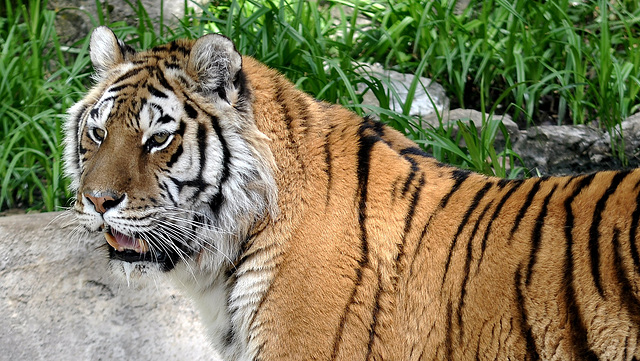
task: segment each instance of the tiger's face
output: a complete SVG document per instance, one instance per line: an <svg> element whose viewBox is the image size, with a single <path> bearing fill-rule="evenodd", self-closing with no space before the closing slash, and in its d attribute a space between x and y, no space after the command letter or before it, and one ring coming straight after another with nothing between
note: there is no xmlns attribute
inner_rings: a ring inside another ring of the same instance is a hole
<svg viewBox="0 0 640 361"><path fill-rule="evenodd" d="M74 210L80 223L87 231L104 233L113 268L135 277L152 272L168 272L180 267L192 273L202 268L216 268L234 261L240 244L253 223L265 215L275 192L271 172L262 158L269 156L259 143L266 139L254 126L249 91L241 67L242 59L229 39L209 34L196 42L185 41L176 42L138 54L123 43L107 27L94 30L91 41L91 56L98 82L88 95L71 109L66 126L65 151L65 167L76 195Z"/></svg>

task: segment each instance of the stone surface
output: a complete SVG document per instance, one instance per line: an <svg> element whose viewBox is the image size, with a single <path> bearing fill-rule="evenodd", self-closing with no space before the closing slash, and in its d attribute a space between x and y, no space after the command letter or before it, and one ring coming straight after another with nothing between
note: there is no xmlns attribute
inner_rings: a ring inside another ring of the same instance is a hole
<svg viewBox="0 0 640 361"><path fill-rule="evenodd" d="M104 243L100 238L85 243L73 236L73 226L65 225L65 218L58 213L41 214L0 217L0 326L0 360L15 361L56 360L179 360L189 361L218 359L209 345L195 311L188 300L159 280L156 287L128 287L126 282L113 277L108 269L104 251L98 248Z"/></svg>
<svg viewBox="0 0 640 361"><path fill-rule="evenodd" d="M538 173L542 175L555 174L573 174L612 169L622 169L623 166L618 158L612 154L610 135L601 129L583 125L567 126L539 126L520 131L518 139L513 142L513 148L522 158L526 167L533 171L534 175ZM640 167L640 113L630 117L622 123L622 132L625 143L625 153L629 162L626 168Z"/></svg>
<svg viewBox="0 0 640 361"><path fill-rule="evenodd" d="M381 80L385 90L390 98L390 108L397 112L402 113L402 107L407 97L411 84L415 77L413 74L405 74L390 70L383 69L380 64L376 64L372 65L362 64L360 71L363 75ZM425 117L434 114L436 109L441 114L449 105L449 100L446 95L443 87L439 84L426 77L420 77L419 82L414 94L414 98L408 115L414 116ZM367 91L363 96L362 104L379 107L379 103L377 99L371 91ZM364 85L360 83L361 89L358 91L364 91ZM370 110L375 115L376 111Z"/></svg>
<svg viewBox="0 0 640 361"><path fill-rule="evenodd" d="M439 114L440 118L435 113L423 118L423 121L434 127L438 127L441 120L445 127L449 125L453 127L453 134L457 134L457 122L461 121L467 124L473 122L477 129L480 130L482 125L483 113L479 111L471 109L464 109L458 108L453 110L445 109L443 112ZM485 120L490 120L495 119L501 121L505 127L509 136L512 141L519 138L519 130L518 126L507 113L503 115L494 115L492 118L487 115L484 116ZM496 134L496 140L499 144L498 147L502 147L504 143L504 137L501 131L499 129Z"/></svg>
<svg viewBox="0 0 640 361"><path fill-rule="evenodd" d="M70 44L85 37L98 24L98 1L92 0L48 0L47 7L57 11L56 28L58 35L63 43ZM156 0L140 0L149 17L154 20L154 26L158 26L161 15L165 25L175 24L184 16L185 5L191 8L199 9L197 3L204 3L204 0L189 1L179 0L166 0L162 1ZM103 10L103 16L107 19L107 23L112 23L116 21L124 21L131 25L136 25L138 21L137 8L133 8L124 0L103 0L99 2ZM137 6L136 0L130 0L131 5Z"/></svg>

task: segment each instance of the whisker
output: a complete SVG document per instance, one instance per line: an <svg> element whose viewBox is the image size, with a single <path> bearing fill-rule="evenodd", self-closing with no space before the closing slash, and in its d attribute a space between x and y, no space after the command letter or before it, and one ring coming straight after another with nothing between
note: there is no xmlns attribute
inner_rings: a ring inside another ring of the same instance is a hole
<svg viewBox="0 0 640 361"><path fill-rule="evenodd" d="M158 220L159 226L162 227L167 227L169 228L163 228L180 239L184 237L181 231L187 232L192 238L191 240L195 242L198 247L207 249L211 249L216 252L220 254L235 268L234 263L229 255L225 254L221 249L214 244L208 240L204 238L197 232L181 225L180 224L165 222ZM186 244L189 248L193 250L197 250L197 249Z"/></svg>

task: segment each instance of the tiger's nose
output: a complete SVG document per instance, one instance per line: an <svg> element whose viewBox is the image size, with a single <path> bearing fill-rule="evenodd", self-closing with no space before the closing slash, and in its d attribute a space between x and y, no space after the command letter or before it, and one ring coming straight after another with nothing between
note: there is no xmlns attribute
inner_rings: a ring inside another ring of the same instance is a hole
<svg viewBox="0 0 640 361"><path fill-rule="evenodd" d="M107 192L108 193L102 192L100 194L84 193L84 197L91 203L93 204L96 211L103 214L108 210L118 205L124 199L124 195L116 195L115 193Z"/></svg>

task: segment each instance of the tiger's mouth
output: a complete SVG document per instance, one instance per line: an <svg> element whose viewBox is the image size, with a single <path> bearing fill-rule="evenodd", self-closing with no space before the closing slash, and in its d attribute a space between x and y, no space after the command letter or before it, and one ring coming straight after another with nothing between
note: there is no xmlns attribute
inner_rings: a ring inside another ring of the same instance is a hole
<svg viewBox="0 0 640 361"><path fill-rule="evenodd" d="M138 238L126 235L115 230L110 227L106 227L104 231L104 236L109 246L110 246L109 253L112 259L118 260L130 263L139 262L149 262L164 263L166 256L164 252L158 251L152 251L149 246L148 242L141 238Z"/></svg>

